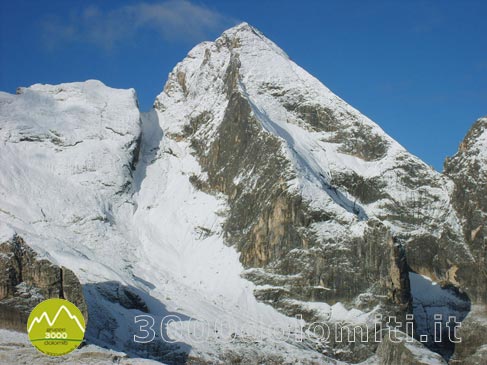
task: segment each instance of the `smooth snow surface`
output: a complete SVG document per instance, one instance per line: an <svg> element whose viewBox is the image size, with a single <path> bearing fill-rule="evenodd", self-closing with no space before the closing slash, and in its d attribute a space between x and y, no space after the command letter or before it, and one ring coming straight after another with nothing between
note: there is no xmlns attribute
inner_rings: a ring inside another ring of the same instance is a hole
<svg viewBox="0 0 487 365"><path fill-rule="evenodd" d="M0 242L3 242L11 240L15 235L15 231L8 225L0 221Z"/></svg>

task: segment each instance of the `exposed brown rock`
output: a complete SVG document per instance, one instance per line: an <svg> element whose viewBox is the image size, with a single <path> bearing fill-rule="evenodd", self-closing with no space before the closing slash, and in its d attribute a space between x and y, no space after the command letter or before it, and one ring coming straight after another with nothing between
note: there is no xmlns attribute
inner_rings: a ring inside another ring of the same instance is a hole
<svg viewBox="0 0 487 365"><path fill-rule="evenodd" d="M67 268L58 266L45 259L38 259L36 254L24 241L21 237L15 236L10 240L0 244L0 271L7 274L0 276L0 327L21 331L25 331L28 317L33 308L42 301L51 298L61 298L71 301L80 309L87 321L87 309L84 299L81 284L73 272Z"/></svg>

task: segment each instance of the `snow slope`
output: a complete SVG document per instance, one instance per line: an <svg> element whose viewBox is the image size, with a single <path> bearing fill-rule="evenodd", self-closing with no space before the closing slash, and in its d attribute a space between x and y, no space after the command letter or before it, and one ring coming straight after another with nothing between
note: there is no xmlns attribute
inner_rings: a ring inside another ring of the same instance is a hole
<svg viewBox="0 0 487 365"><path fill-rule="evenodd" d="M130 260L133 249L115 225L115 210L131 206L124 196L129 187L132 172L131 165L136 154L137 140L140 134L140 117L134 90L117 90L109 88L98 81L88 81L84 83L62 84L57 86L37 85L19 91L18 95L0 94L0 163L2 167L0 175L0 220L15 228L18 234L27 236L29 243L38 251L56 262L82 270L85 280L117 277L128 265L120 257Z"/></svg>
<svg viewBox="0 0 487 365"><path fill-rule="evenodd" d="M286 354L291 358L322 358L319 354L295 346L279 339L274 343L262 340L262 333L278 335L299 326L299 322L284 316L265 304L258 303L253 294L253 285L240 277L242 269L237 252L224 244L221 235L222 214L225 210L225 201L197 190L189 182L189 174L200 173L199 167L188 146L165 140L155 112L140 116L134 90L114 90L97 81L89 82L53 85L36 85L21 90L18 96L2 93L0 98L0 212L2 239L10 238L13 231L22 236L40 255L73 270L84 284L92 322L87 334L90 341L134 354L148 351L142 346L135 346L132 338L138 327L132 322L140 310L127 310L105 298L104 293L114 281L140 294L157 320L170 313L178 315L183 321L171 325L165 332L172 339L183 343L182 350L200 358L214 359L216 355L236 347L230 336L239 333L260 342L259 351ZM210 332L205 342L188 335L197 327ZM215 325L221 326L220 332L213 331Z"/></svg>

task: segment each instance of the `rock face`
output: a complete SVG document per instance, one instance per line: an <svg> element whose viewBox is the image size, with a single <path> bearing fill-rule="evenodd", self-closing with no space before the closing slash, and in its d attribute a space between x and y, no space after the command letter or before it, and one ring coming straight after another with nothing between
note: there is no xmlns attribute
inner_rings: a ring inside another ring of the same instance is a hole
<svg viewBox="0 0 487 365"><path fill-rule="evenodd" d="M395 314L403 315L412 309L408 271L412 271L427 276L442 285L450 285L469 291L471 279L467 273L475 264L471 249L465 242L461 221L455 212L450 194L452 182L403 149L374 123L347 104L289 59L285 53L258 31L247 24L242 24L227 31L214 42L206 42L195 47L172 72L162 94L158 96L154 105L167 139L194 155L203 171L189 179L196 189L226 198L228 208L223 230L225 241L241 253L241 261L246 268L245 277L256 284L255 296L289 315L305 312L308 301L318 301L332 304L339 301L367 311L380 302L384 306L395 304Z"/></svg>
<svg viewBox="0 0 487 365"><path fill-rule="evenodd" d="M60 298L68 300L76 305L82 312L86 321L88 320L87 309L80 282L71 270L53 264L45 259L39 259L36 254L24 241L21 237L16 235L9 240L0 244L0 272L4 273L0 278L0 328L14 329L25 332L28 317L33 308L42 301L51 298Z"/></svg>
<svg viewBox="0 0 487 365"><path fill-rule="evenodd" d="M455 268L473 263L468 248L464 243L459 221L453 211L445 178L406 151L375 124L343 101L289 59L286 54L254 28L244 23L224 33L218 40L197 45L172 72L162 94L156 99L155 106L168 138L191 145L205 174L192 179L196 188L226 196L230 210L224 226L225 241L240 250L242 263L249 268L261 268L247 273L246 277L259 284L255 295L279 307L280 300L342 302L351 302L361 294L369 291L379 296L385 295L405 309L411 305L407 272L411 270L427 275L439 282L458 285ZM289 278L283 286L279 284L284 276Z"/></svg>
<svg viewBox="0 0 487 365"><path fill-rule="evenodd" d="M452 194L453 203L457 213L462 219L463 234L474 260L472 265L459 267L457 271L462 276L466 278L467 284L464 288L474 304L471 312L464 321L459 331L459 335L462 339L461 343L456 344L454 357L455 363L468 364L481 364L485 359L485 348L487 344L487 338L485 334L487 330L487 313L485 308L487 301L487 182L487 118L480 118L474 124L465 137L455 155L445 161L445 172L455 183Z"/></svg>
<svg viewBox="0 0 487 365"><path fill-rule="evenodd" d="M349 301L369 289L371 282L377 283L376 294L388 294L395 303L407 306L409 302L406 265L400 263L400 244L394 243L390 231L377 220L361 225L358 221L340 222L344 227L356 224L361 232L357 235L344 235L342 245L331 247L338 237L324 237L313 229L315 225L329 223L337 228L335 213L314 207L298 192L289 190L289 181L296 178L297 172L293 170L292 162L282 152L282 140L264 130L247 101L236 88L231 95L221 123L217 130L215 140L208 148L206 139L202 141L198 140L198 133L192 132L197 126L204 129L204 121L208 114L204 113L189 124L179 138L188 138L208 175L208 180L204 182L195 177L195 186L216 193L222 193L227 196L230 209L224 227L226 241L235 246L242 254L241 258L244 265L251 268L260 267L264 268L256 279L261 284L277 285L276 289L259 290L256 295L263 299L270 297L273 304L280 299L310 300L330 302ZM300 275L300 280L286 283L291 287L282 290L271 278L275 275ZM267 282L263 279L266 269L271 273ZM245 276L252 280L254 276L251 271ZM234 75L236 71L229 70L227 74ZM349 267L351 271L343 271L344 266ZM343 251L348 251L350 255L345 256ZM365 274L370 280L363 281ZM322 239L330 240L327 245Z"/></svg>
<svg viewBox="0 0 487 365"><path fill-rule="evenodd" d="M471 311L462 323L461 327L458 331L458 337L462 340L455 347L455 351L451 363L465 365L470 364L475 365L485 363L485 356L487 345L487 339L485 335L487 328L487 308L483 305L474 305Z"/></svg>
<svg viewBox="0 0 487 365"><path fill-rule="evenodd" d="M447 364L441 356L431 352L421 343L401 332L397 331L383 336L384 340L380 344L377 350L378 365L387 365L391 364L398 365L445 365Z"/></svg>
<svg viewBox="0 0 487 365"><path fill-rule="evenodd" d="M480 118L471 128L460 145L459 151L452 157L445 161L444 171L455 183L452 195L452 199L454 207L461 218L464 238L474 259L473 265L458 267L459 274L467 278L468 282L464 287L473 302L487 304L487 193L487 118Z"/></svg>

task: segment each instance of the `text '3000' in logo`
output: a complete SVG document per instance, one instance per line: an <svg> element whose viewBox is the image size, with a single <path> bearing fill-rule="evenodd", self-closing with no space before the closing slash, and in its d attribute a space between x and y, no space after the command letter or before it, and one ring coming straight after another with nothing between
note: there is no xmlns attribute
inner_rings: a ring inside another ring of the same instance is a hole
<svg viewBox="0 0 487 365"><path fill-rule="evenodd" d="M63 299L49 299L42 302L35 307L28 318L27 327L28 336L33 345L40 351L45 354L52 356L60 356L71 352L77 348L83 340L85 331L85 323L84 318L81 312L75 305L68 301Z"/></svg>

